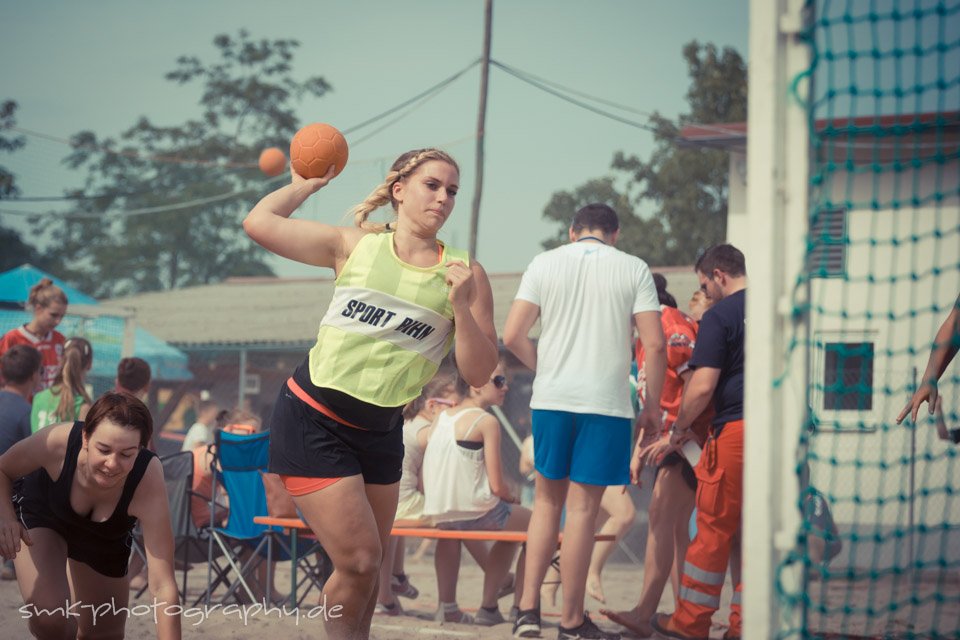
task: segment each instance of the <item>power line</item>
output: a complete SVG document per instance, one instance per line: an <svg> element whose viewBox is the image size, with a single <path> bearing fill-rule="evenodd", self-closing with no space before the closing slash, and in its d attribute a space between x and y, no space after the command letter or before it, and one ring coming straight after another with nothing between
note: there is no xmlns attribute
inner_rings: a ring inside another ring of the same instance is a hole
<svg viewBox="0 0 960 640"><path fill-rule="evenodd" d="M418 101L421 102L379 128L349 144L354 147L371 138L417 110L440 93L468 71L479 63L479 58L470 63L462 69L413 97L389 109L343 131L344 135L357 131L378 121ZM125 211L116 213L128 216L186 209L196 206L229 199L238 195L261 189L286 177L278 176L263 182L258 186L168 206L150 207ZM110 193L91 195L28 197L8 198L7 202L38 202L86 200L109 197L129 197L139 195L147 192L137 192L124 194ZM85 145L74 145L71 141L46 134L16 127L11 127L19 132L63 143L75 148L80 148ZM178 160L171 156L155 156L151 158L164 162L180 162L198 164L220 164L227 167L231 164L211 161ZM0 209L0 213L27 216L38 216L55 214L58 212L31 212L20 210ZM63 218L99 218L111 212L93 213L82 213L66 213ZM110 150L102 149L102 151L119 155L132 155ZM255 164L233 165L248 169ZM380 162L384 158L375 158L368 162ZM142 157L135 153L131 154L144 160L152 157Z"/></svg>
<svg viewBox="0 0 960 640"><path fill-rule="evenodd" d="M557 92L562 91L602 104L650 118L657 117L672 123L679 131L682 125L660 115L644 111L625 105L594 96L590 94L552 81L501 62L491 60L492 64L523 81L560 98L599 114L636 127L636 122L629 122L614 115L578 102ZM943 149L943 143L936 141L912 141L908 143L878 140L867 142L845 140L833 143L837 149L901 149L907 147L912 150L934 150ZM691 122L690 125L700 131L723 135L746 136L746 130L719 123L699 123ZM868 133L873 126L865 125L860 128ZM945 125L953 124L954 120L948 120ZM549 88L553 88L558 91L550 91Z"/></svg>
<svg viewBox="0 0 960 640"><path fill-rule="evenodd" d="M555 89L521 72L499 62L491 59L490 64L526 83L563 100L597 114L633 127L657 133L658 131L656 127L629 119L598 108L566 95Z"/></svg>
<svg viewBox="0 0 960 640"><path fill-rule="evenodd" d="M499 61L493 62L492 63L497 65L501 69L519 76L523 76L541 83L593 101L622 110L648 117L654 117L653 113L644 111L625 105L597 97L593 95L546 79L529 72L524 71L513 66Z"/></svg>
<svg viewBox="0 0 960 640"><path fill-rule="evenodd" d="M621 123L662 134L655 127L624 118L615 114L590 106L561 93L564 91L582 98L618 109L650 118L656 117L669 122L679 131L681 124L661 115L642 110L598 97L544 78L499 61L491 60L492 64L511 75L543 91L602 116L611 118ZM723 134L743 135L744 131L719 124L707 124L695 123L696 127L702 130Z"/></svg>
<svg viewBox="0 0 960 640"><path fill-rule="evenodd" d="M253 192L267 188L273 183L287 179L285 174L261 182L256 186L242 189L232 192L176 204L123 211L89 212L47 211L42 212L0 208L0 214L5 214L21 216L57 216L62 219L101 219L106 215L122 215L126 217L168 211L182 210L201 205L229 199L238 195L249 192ZM358 160L350 161L353 166L394 160L394 156L380 156ZM441 148L447 148L475 138L474 134L437 144ZM9 202L14 200L8 199L0 202Z"/></svg>
<svg viewBox="0 0 960 640"><path fill-rule="evenodd" d="M286 176L278 176L262 182L258 187L250 187L231 192L171 205L156 206L115 212L106 211L102 212L64 212L59 216L64 219L90 219L94 218L101 219L106 215L121 215L128 217L147 214L181 210L212 203L227 200L245 193L251 192L284 178ZM19 210L0 209L0 213L33 216L56 215L62 213L53 211L41 212L30 212Z"/></svg>
<svg viewBox="0 0 960 640"><path fill-rule="evenodd" d="M436 85L429 90L422 93L414 99L409 100L404 103L404 106L414 103L416 100L420 100L419 104L416 104L411 108L360 138L350 142L351 146L355 146L375 136L413 113L438 95L454 81L479 62L478 59L453 76ZM350 132L375 121L372 119L361 125L357 125L351 128ZM398 107L396 107L377 117L377 119L390 113L397 111Z"/></svg>
<svg viewBox="0 0 960 640"><path fill-rule="evenodd" d="M215 165L230 168L249 168L256 167L258 163L226 163L216 160L206 160L182 158L166 155L153 155L145 156L136 151L123 151L107 149L97 145L78 144L71 140L17 126L10 126L10 130L64 144L75 149L89 149L123 157L128 157L165 163L175 163L205 165ZM360 123L347 128L342 131L345 136L376 122L433 93L445 88L479 63L479 57L460 70L429 88L391 108ZM20 201L27 201L23 197Z"/></svg>
<svg viewBox="0 0 960 640"><path fill-rule="evenodd" d="M651 117L655 115L632 107L601 98L547 79L491 58L490 64L526 83L551 95L601 116L633 127L663 135L655 126L624 117L591 105L568 94L628 112ZM361 130L411 105L415 106L366 135L352 142L350 146L355 146L371 138L417 110L482 61L477 58L455 73L414 96L364 121L343 130L344 135ZM224 168L252 168L254 163L236 163L178 158L174 156L143 156L136 152L115 151L92 145L77 145L72 141L47 134L19 127L9 127L18 132L62 143L75 148L89 147L106 153L162 162L220 166ZM262 182L257 186L218 195L170 205L137 209L115 213L123 215L140 215L165 211L175 211L229 199L245 193L264 188L286 177L280 176ZM45 202L87 200L112 197L129 197L139 195L146 192L129 193L106 193L91 195L79 194L71 196L47 196L8 198L7 202ZM698 129L725 134L735 133L741 136L744 132L719 125L697 124ZM19 210L0 209L0 213L28 216L56 215L61 212L35 212ZM62 213L63 218L99 218L110 212L86 213ZM374 158L364 162L378 162L388 158ZM679 129L679 123L669 122Z"/></svg>
<svg viewBox="0 0 960 640"><path fill-rule="evenodd" d="M249 168L257 166L256 163L244 163L226 162L219 160L190 159L167 155L144 155L137 151L128 151L108 149L96 144L79 144L71 140L17 126L12 126L8 128L23 134L56 142L66 145L74 149L88 149L94 151L99 151L111 155L161 163L198 165L203 166L217 166L227 168Z"/></svg>
<svg viewBox="0 0 960 640"><path fill-rule="evenodd" d="M377 121L434 92L444 88L460 77L480 62L479 57L471 62L465 67L451 76L434 85L428 89L413 97L359 124L353 126L343 131L344 135L351 133Z"/></svg>
<svg viewBox="0 0 960 640"><path fill-rule="evenodd" d="M143 194L145 192L129 192L125 193L115 192L89 195L83 194L64 196L43 196L6 198L5 201L26 202L44 202L61 201L84 200L90 200L102 198L123 197L129 197Z"/></svg>

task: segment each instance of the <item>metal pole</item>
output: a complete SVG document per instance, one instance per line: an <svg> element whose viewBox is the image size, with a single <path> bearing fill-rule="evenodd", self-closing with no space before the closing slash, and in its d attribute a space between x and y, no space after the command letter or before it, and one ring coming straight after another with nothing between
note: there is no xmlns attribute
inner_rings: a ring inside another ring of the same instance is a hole
<svg viewBox="0 0 960 640"><path fill-rule="evenodd" d="M483 52L481 64L481 75L480 98L478 116L476 150L476 160L474 194L470 225L469 250L470 257L475 259L477 252L477 240L479 216L483 184L485 119L487 99L491 40L492 8L492 0L485 0L484 35Z"/></svg>
<svg viewBox="0 0 960 640"><path fill-rule="evenodd" d="M239 353L238 397L237 408L242 408L245 398L246 376L247 354L247 350L243 347Z"/></svg>
<svg viewBox="0 0 960 640"><path fill-rule="evenodd" d="M804 0L751 0L747 156L747 229L750 282L746 308L748 326L745 351L744 420L748 426L744 433L743 504L743 548L749 550L743 561L743 637L747 640L765 640L802 627L802 597L788 607L778 596L780 588L791 594L802 592L802 573L794 564L781 570L780 564L794 548L801 525L795 469L796 454L807 409L803 390L808 374L801 359L786 360L788 340L794 335L803 335L808 318L794 316L793 287L798 273L802 273L807 215L808 157L809 142L805 108L788 99L786 88L798 74L809 67L809 46L802 40L806 19ZM789 367L789 373L777 387L772 383ZM778 429L762 429L765 424L778 424Z"/></svg>

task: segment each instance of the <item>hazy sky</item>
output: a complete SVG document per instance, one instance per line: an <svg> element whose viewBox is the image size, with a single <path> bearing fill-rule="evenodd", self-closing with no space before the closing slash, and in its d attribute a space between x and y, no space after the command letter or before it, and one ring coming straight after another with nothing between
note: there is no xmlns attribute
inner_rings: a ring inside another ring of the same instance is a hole
<svg viewBox="0 0 960 640"><path fill-rule="evenodd" d="M483 0L340 1L296 1L202 0L163 2L104 0L89 2L0 0L0 52L0 98L18 101L17 125L62 140L81 130L93 130L99 137L116 136L143 115L160 125L175 125L200 114L196 86L180 86L162 78L180 55L195 55L206 61L215 61L214 35L247 29L255 39L293 38L302 42L295 59L295 77L322 75L334 88L326 97L302 103L297 110L303 124L321 120L345 130L412 97L468 65L481 54ZM747 58L748 19L747 0L494 0L492 58L566 87L641 111L675 117L686 110L684 96L690 80L680 50L692 39L735 48ZM490 76L484 186L477 257L491 273L522 270L555 228L541 219L550 195L607 174L613 154L619 150L647 157L652 149L651 133L594 114L556 98L494 68ZM387 119L352 136L350 162L339 177L310 200L297 215L335 223L381 181L390 162L404 150L440 145L461 164L461 188L455 211L440 237L466 249L474 179L479 67L475 67L447 88L380 132L374 133ZM70 149L63 143L28 135L25 150L0 156L0 162L15 174L23 197L54 196L78 185L83 175L63 169L60 162ZM329 275L327 271L278 259L273 263L279 275ZM57 205L4 201L0 209L46 210ZM644 122L645 116L595 104L629 119ZM2 214L4 225L17 224L17 217Z"/></svg>

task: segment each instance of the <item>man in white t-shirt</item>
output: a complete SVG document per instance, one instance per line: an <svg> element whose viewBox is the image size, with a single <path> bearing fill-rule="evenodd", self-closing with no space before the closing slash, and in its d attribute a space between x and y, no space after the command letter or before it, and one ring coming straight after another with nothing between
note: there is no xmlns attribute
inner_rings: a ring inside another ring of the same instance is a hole
<svg viewBox="0 0 960 640"><path fill-rule="evenodd" d="M635 326L647 354L645 369L648 401L639 421L642 428L660 432L659 404L666 362L659 303L653 277L643 260L613 248L620 230L616 212L604 204L590 204L577 211L569 230L570 243L536 256L526 270L504 329L503 344L536 373L531 402L535 446L536 494L528 535L524 588L514 632L515 637L536 637L540 633L539 590L555 549L561 513L566 503L566 518L560 559L563 607L558 638L618 638L596 628L583 611L587 571L593 545L595 520L603 491L608 486L629 484L633 410L628 383ZM542 332L536 345L527 335L539 317Z"/></svg>

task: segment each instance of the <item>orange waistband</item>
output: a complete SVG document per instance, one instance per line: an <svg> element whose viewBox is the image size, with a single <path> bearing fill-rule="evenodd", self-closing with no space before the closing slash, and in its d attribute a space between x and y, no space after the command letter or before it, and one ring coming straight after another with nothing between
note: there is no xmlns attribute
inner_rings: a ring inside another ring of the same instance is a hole
<svg viewBox="0 0 960 640"><path fill-rule="evenodd" d="M353 428L363 430L368 430L343 420L330 409L317 401L304 391L292 377L287 380L287 385L294 394L302 401L312 408L343 425Z"/></svg>
<svg viewBox="0 0 960 640"><path fill-rule="evenodd" d="M330 478L315 478L296 476L279 475L281 480L288 493L294 496L302 496L327 487L342 479L338 477Z"/></svg>

